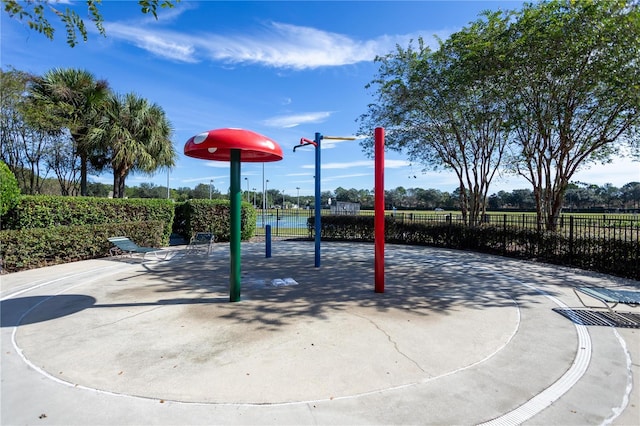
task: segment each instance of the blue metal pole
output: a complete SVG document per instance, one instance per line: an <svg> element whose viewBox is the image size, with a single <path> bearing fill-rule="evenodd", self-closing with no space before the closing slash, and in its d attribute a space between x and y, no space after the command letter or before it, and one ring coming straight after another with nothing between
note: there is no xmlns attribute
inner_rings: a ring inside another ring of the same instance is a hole
<svg viewBox="0 0 640 426"><path fill-rule="evenodd" d="M315 219L314 223L315 227L315 267L320 267L321 262L320 258L321 240L321 177L321 147L320 143L323 136L318 131L315 135L316 150L315 155Z"/></svg>
<svg viewBox="0 0 640 426"><path fill-rule="evenodd" d="M267 258L271 258L271 225L266 225L265 230L265 257Z"/></svg>

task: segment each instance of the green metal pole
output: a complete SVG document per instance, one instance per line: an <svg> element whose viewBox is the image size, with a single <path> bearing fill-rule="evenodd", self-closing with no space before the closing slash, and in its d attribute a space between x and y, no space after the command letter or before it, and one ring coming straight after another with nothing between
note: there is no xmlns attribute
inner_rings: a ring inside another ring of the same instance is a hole
<svg viewBox="0 0 640 426"><path fill-rule="evenodd" d="M231 149L230 177L231 188L230 199L230 294L230 302L235 302L240 301L241 287L241 204L242 200L241 185L241 151L237 149Z"/></svg>

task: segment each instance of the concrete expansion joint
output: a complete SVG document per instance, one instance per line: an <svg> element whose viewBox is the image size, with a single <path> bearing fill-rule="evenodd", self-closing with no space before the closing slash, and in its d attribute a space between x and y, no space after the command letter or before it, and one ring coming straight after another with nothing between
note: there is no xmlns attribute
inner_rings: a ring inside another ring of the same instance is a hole
<svg viewBox="0 0 640 426"><path fill-rule="evenodd" d="M363 315L355 313L352 313L352 315L362 318L370 323L378 330L386 336L388 341L392 344L396 352L403 357L415 365L421 372L426 373L426 371L416 361L400 350L400 349L396 341L393 340L390 334L381 327L373 320Z"/></svg>
<svg viewBox="0 0 640 426"><path fill-rule="evenodd" d="M318 423L318 422L315 415L314 410L316 407L316 405L314 403L310 402L306 404L310 415L314 425L317 425Z"/></svg>
<svg viewBox="0 0 640 426"><path fill-rule="evenodd" d="M155 306L145 309L144 311L131 314L132 315L127 315L114 321L108 323L104 323L94 327L91 329L97 329L109 326L128 320L148 313L156 310L162 308L162 306Z"/></svg>

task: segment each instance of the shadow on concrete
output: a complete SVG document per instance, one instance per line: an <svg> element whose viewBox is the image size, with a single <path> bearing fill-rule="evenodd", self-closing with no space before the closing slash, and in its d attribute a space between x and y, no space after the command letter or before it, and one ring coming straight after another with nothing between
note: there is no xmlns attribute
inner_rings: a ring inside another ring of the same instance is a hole
<svg viewBox="0 0 640 426"><path fill-rule="evenodd" d="M89 295L66 294L65 295L21 297L17 298L7 299L0 302L0 327L12 327L43 322L75 314L88 308L92 307L97 300Z"/></svg>
<svg viewBox="0 0 640 426"><path fill-rule="evenodd" d="M487 256L450 250L396 246L387 252L385 272L385 293L374 293L374 259L373 244L333 244L323 251L321 268L314 268L313 243L279 242L271 258L266 258L258 243L242 249L242 301L229 303L229 253L220 249L211 256L186 256L169 261L140 263L142 270L118 275L115 281L127 284L105 299L107 303L96 304L96 299L87 295L59 295L9 299L2 302L2 327L30 324L67 316L89 308L118 308L179 305L217 305L216 316L238 323L251 323L260 328L273 329L307 319L327 319L335 312L347 312L355 308L371 310L379 313L402 312L420 316L439 315L454 315L461 309L526 308L538 303L540 294L532 288L514 283L508 273L509 267L493 270L485 266L501 261ZM276 287L268 285L272 280L293 278L299 285ZM108 303L110 299L119 302Z"/></svg>
<svg viewBox="0 0 640 426"><path fill-rule="evenodd" d="M333 244L330 249L323 252L322 267L313 268L313 244L280 242L272 257L267 259L259 249L242 253L242 302L222 304L223 317L239 323L255 323L270 329L307 318L326 319L334 312L347 311L355 307L372 309L381 313L393 311L409 311L413 314L428 315L435 313L453 315L460 309L513 308L516 304L523 309L538 302L540 294L531 288L515 284L506 276L479 268L486 263L486 257L476 256L470 253L428 248L395 248L386 260L385 293L374 293L373 245ZM121 278L133 284L143 278L149 280L148 290L159 293L185 293L228 300L229 272L229 256L215 254L211 257L186 257L181 260L146 265L144 272ZM272 280L292 277L300 285L280 287L264 286Z"/></svg>
<svg viewBox="0 0 640 426"><path fill-rule="evenodd" d="M69 294L69 295L38 296L3 300L0 304L1 316L0 327L13 327L49 321L78 313L86 309L103 308L123 308L134 307L182 305L191 304L204 304L227 303L227 298L200 298L194 299L186 298L164 299L153 302L139 302L104 304L96 304L96 299L90 296L84 295Z"/></svg>

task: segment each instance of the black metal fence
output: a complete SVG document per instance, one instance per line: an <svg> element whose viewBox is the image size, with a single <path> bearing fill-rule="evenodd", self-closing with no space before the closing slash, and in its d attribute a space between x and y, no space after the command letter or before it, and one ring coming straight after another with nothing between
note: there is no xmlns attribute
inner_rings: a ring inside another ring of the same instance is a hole
<svg viewBox="0 0 640 426"><path fill-rule="evenodd" d="M560 216L556 224L555 232L570 238L577 237L586 237L612 239L627 241L638 241L640 233L640 215L588 215L582 216L565 214ZM543 231L545 227L544 223L538 222L536 215L531 213L515 214L486 214L482 217L480 225ZM461 214L431 214L409 213L398 213L392 216L397 220L404 223L447 223L466 224Z"/></svg>
<svg viewBox="0 0 640 426"><path fill-rule="evenodd" d="M313 216L315 210L307 209L267 209L266 211L258 210L257 214L256 233L256 237L264 237L266 225L271 225L271 237L298 238L310 238L309 232L307 226L308 218Z"/></svg>
<svg viewBox="0 0 640 426"><path fill-rule="evenodd" d="M640 241L640 215L636 214L616 215L607 214L597 215L569 215L563 214L558 220L556 232L571 238L575 236L623 240L624 241ZM269 209L257 212L256 236L264 236L265 225L271 225L272 235L280 237L311 237L307 225L307 219L314 216L314 211L306 209ZM535 214L529 213L513 214L491 213L483 216L481 225L514 228L544 230L544 224L538 223ZM388 214L397 221L404 223L443 224L441 223L466 224L461 214L448 213L430 213L398 212ZM358 215L363 216L373 216L374 211L364 210ZM328 215L329 211L322 211Z"/></svg>
<svg viewBox="0 0 640 426"><path fill-rule="evenodd" d="M393 243L416 244L476 251L559 264L603 272L640 280L640 217L636 215L564 215L560 217L554 231L548 231L537 220L535 214L486 214L480 224L469 226L461 215L446 213L419 213L397 212L386 217L387 225L385 231L387 241ZM264 226L271 225L272 236L278 238L313 238L312 210L273 210L262 218L258 212L256 236L264 235ZM323 239L334 240L373 241L373 212L364 211L358 216L328 216L323 218L321 233Z"/></svg>

